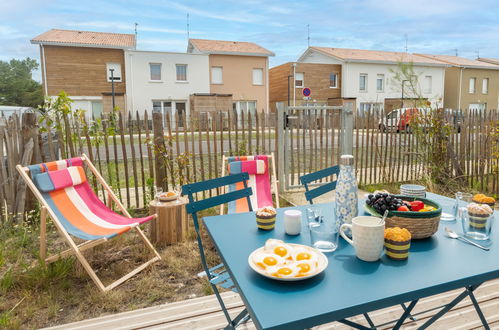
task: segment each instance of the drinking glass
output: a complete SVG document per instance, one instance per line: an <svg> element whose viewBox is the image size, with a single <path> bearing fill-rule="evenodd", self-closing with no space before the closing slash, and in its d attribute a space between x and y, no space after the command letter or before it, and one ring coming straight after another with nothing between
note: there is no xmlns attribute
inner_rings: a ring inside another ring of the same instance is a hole
<svg viewBox="0 0 499 330"><path fill-rule="evenodd" d="M463 211L467 208L468 204L472 203L473 201L473 195L469 193L459 192L456 193L456 198L454 208L454 215L455 219L461 219L463 215Z"/></svg>
<svg viewBox="0 0 499 330"><path fill-rule="evenodd" d="M472 239L477 240L489 240L493 221L494 221L494 214L486 215L480 215L470 214L466 208L462 208L461 213L462 224L463 230L464 235Z"/></svg>
<svg viewBox="0 0 499 330"><path fill-rule="evenodd" d="M163 192L163 188L159 186L155 186L154 188L154 192L155 200L156 205L160 204L159 196L160 198L160 196Z"/></svg>
<svg viewBox="0 0 499 330"><path fill-rule="evenodd" d="M334 215L330 218L320 217L318 222L314 223L314 225L310 226L311 243L313 247L323 252L334 252L338 246L338 242L339 224Z"/></svg>
<svg viewBox="0 0 499 330"><path fill-rule="evenodd" d="M322 209L318 207L312 206L306 209L306 215L307 221L309 228L310 228L319 224L321 220L322 214Z"/></svg>
<svg viewBox="0 0 499 330"><path fill-rule="evenodd" d="M180 184L176 184L174 188L174 192L177 194L177 198L175 200L175 204L177 204L181 203L180 198L182 190L181 188L182 188Z"/></svg>

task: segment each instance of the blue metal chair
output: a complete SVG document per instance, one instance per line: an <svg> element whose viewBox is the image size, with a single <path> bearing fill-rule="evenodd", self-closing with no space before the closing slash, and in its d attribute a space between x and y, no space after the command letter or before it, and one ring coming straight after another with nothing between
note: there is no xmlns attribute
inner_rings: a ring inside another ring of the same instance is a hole
<svg viewBox="0 0 499 330"><path fill-rule="evenodd" d="M201 236L199 222L197 212L220 205L243 198L247 198L248 208L251 213L252 209L250 198L252 194L252 189L246 184L249 177L248 172L241 173L195 183L187 184L182 187L182 194L188 196L189 202L186 206L187 213L191 214L196 232L198 245L200 252L201 262L210 284L218 300L228 322L226 329L234 329L240 324L246 322L250 317L246 308L232 320L223 301L217 286L237 292L229 273L225 270L225 265L222 263L210 269L207 263ZM200 200L197 199L198 193L213 190L221 187L230 185L243 181L244 189L239 190Z"/></svg>
<svg viewBox="0 0 499 330"><path fill-rule="evenodd" d="M300 177L300 180L306 190L305 195L306 200L311 204L313 204L313 199L335 189L336 187L336 180L324 184L312 189L309 188L309 185L314 182L330 176L334 175L338 176L339 172L339 167L340 166L336 165L331 167L317 171L312 173L306 174Z"/></svg>

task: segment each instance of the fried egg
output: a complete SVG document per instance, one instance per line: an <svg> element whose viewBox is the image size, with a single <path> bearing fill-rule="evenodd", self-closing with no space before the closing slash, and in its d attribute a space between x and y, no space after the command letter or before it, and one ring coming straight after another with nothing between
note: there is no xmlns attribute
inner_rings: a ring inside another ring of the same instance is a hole
<svg viewBox="0 0 499 330"><path fill-rule="evenodd" d="M269 266L266 270L267 274L277 277L282 278L288 278L297 277L299 273L300 270L297 266L289 264L291 265L274 266L270 267Z"/></svg>
<svg viewBox="0 0 499 330"><path fill-rule="evenodd" d="M258 251L260 252L254 254L252 258L253 262L260 267L264 269L268 267L277 266L283 265L286 261L281 257L275 254L267 253L262 251Z"/></svg>
<svg viewBox="0 0 499 330"><path fill-rule="evenodd" d="M292 253L292 259L295 261L301 261L306 260L311 261L317 264L318 258L317 254L313 251L302 247L297 247Z"/></svg>
<svg viewBox="0 0 499 330"><path fill-rule="evenodd" d="M295 262L295 266L298 268L298 273L297 277L307 276L315 273L317 269L317 263L313 261L307 260L301 260L303 261L299 261Z"/></svg>
<svg viewBox="0 0 499 330"><path fill-rule="evenodd" d="M264 250L268 253L272 253L277 255L285 259L290 258L293 252L293 248L289 245L284 243L283 241L275 239L270 239L266 241Z"/></svg>

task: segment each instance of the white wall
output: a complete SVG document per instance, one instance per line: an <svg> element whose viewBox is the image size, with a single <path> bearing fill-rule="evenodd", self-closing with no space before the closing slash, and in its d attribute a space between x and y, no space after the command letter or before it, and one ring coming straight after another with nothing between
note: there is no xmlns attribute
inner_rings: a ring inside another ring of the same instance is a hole
<svg viewBox="0 0 499 330"><path fill-rule="evenodd" d="M300 59L299 62L309 63L338 64L342 64L342 98L357 98L357 107L362 103L384 103L384 98L401 98L401 87L398 83L394 84L392 70L396 70L397 64L359 63L347 62L328 56L316 51L307 50ZM432 102L432 107L443 107L445 67L413 65L415 72L421 85L425 76L432 76L432 89L430 93L424 93L424 86L419 86L420 95ZM364 73L368 75L367 92L359 92L360 73ZM384 92L377 92L376 87L377 74L383 74L385 78Z"/></svg>
<svg viewBox="0 0 499 330"><path fill-rule="evenodd" d="M390 70L397 70L397 65L383 64L345 63L342 68L344 77L343 81L344 87L342 97L353 97L357 98L357 105L364 102L384 102L384 98L400 98L402 90L400 81L394 81L394 73ZM432 107L439 107L443 106L443 98L444 92L443 88L445 71L444 67L422 66L413 65L415 73L418 77L420 95L432 102ZM359 86L360 74L368 74L367 92L361 92ZM383 74L385 79L384 92L378 92L376 88L377 74ZM432 83L431 92L426 94L423 84L425 76L431 76ZM406 85L405 92L406 97L414 96L408 94L408 89Z"/></svg>
<svg viewBox="0 0 499 330"><path fill-rule="evenodd" d="M125 51L125 66L127 83L126 87L127 103L127 110L141 113L145 110L152 111L152 100L186 100L186 113L190 114L189 96L194 93L209 93L209 64L208 55L164 52L140 51ZM161 63L161 81L150 81L150 63ZM187 82L176 82L176 64L187 64Z"/></svg>

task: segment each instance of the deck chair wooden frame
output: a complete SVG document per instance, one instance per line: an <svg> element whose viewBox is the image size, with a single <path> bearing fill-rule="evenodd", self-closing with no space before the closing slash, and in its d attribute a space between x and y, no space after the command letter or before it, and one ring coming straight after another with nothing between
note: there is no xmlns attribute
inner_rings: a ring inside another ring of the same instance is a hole
<svg viewBox="0 0 499 330"><path fill-rule="evenodd" d="M279 194L278 185L279 181L277 179L275 161L274 153L273 152L269 155L265 155L268 157L269 163L270 164L271 162L271 185L275 198L276 208L279 208ZM226 175L226 171L228 162L227 163L228 157L224 156L223 154L222 161L222 172L221 176L223 177ZM223 204L220 208L220 215L224 215L224 209ZM227 188L225 185L223 188L223 193L225 193Z"/></svg>
<svg viewBox="0 0 499 330"><path fill-rule="evenodd" d="M73 255L79 260L83 267L97 286L102 292L106 292L116 287L140 272L151 264L161 259L161 257L154 247L150 242L138 225L133 227L144 242L147 247L152 251L155 256L119 279L106 286L101 281L82 253L84 251L104 243L108 241L108 238L102 238L94 240L90 240L77 245L71 236L62 225L55 213L47 203L34 183L28 174L30 169L17 164L16 168L30 189L41 204L40 255L41 262L49 263ZM69 245L70 248L50 257L46 257L46 226L47 216L50 216L60 234ZM123 205L86 155L84 153L81 157L83 161L94 175L105 190L108 196L108 200L115 203L119 210L128 218L132 218L129 213Z"/></svg>

